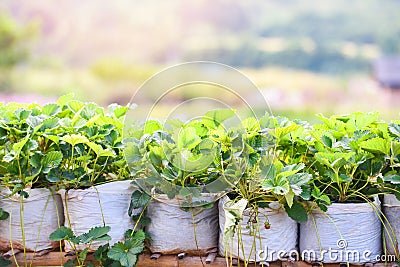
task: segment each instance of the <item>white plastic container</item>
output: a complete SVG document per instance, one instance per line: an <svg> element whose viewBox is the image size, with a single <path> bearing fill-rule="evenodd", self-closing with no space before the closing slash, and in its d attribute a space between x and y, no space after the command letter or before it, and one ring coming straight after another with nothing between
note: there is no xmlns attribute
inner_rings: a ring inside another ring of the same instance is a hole
<svg viewBox="0 0 400 267"><path fill-rule="evenodd" d="M73 231L75 235L80 235L89 231L92 227L99 226L110 226L111 230L108 234L111 238L110 245L123 240L125 232L134 227L132 219L128 215L128 211L132 194L137 188L131 184L131 180L125 180L108 183L86 189L82 189L60 190L61 195L63 200L65 217L65 226L70 227ZM95 251L98 247L108 242L93 242L90 247L90 251ZM65 244L65 251L71 251L72 249L66 241ZM78 245L78 251L87 247L84 245ZM141 212L139 210L135 210L133 214Z"/></svg>
<svg viewBox="0 0 400 267"><path fill-rule="evenodd" d="M249 262L270 262L275 261L281 258L297 255L297 246L298 224L288 216L284 209L280 207L280 203L273 203L275 209L267 208L260 208L258 212L258 221L257 225L251 226L250 215L250 209L245 209L243 213L243 217L240 223L241 236L236 232L229 247L224 247L224 241L225 207L230 206L229 197L224 197L219 202L219 221L220 225L219 248L219 254L222 256L234 257ZM270 225L270 230L264 227L264 221L268 221Z"/></svg>
<svg viewBox="0 0 400 267"><path fill-rule="evenodd" d="M183 210L182 205L182 199L170 199L165 195L158 196L147 206L147 215L151 220L150 224L146 227L146 232L151 236L150 249L153 253L170 254L177 254L183 252L190 254L207 254L210 250L218 248L218 214L217 195L213 194L204 194L199 198L193 199L193 202L203 201L205 203L214 203L213 207L208 209L200 208L194 208L187 211Z"/></svg>
<svg viewBox="0 0 400 267"><path fill-rule="evenodd" d="M373 203L334 203L329 206L326 213L319 210L314 210L309 216L307 222L301 223L300 230L300 253L304 261L321 261L325 263L330 263L347 262L355 264L362 264L368 262L376 262L381 254L381 238L380 203L377 197Z"/></svg>
<svg viewBox="0 0 400 267"><path fill-rule="evenodd" d="M383 206L384 214L388 221L384 220L386 228L384 229L385 237L385 241L388 254L392 255L396 255L396 251L398 253L399 249L400 235L400 202L393 194L389 194L384 196L384 201Z"/></svg>
<svg viewBox="0 0 400 267"><path fill-rule="evenodd" d="M11 249L11 242L13 249L23 250L24 244L27 251L37 252L58 247L61 243L52 241L49 238L50 234L58 229L64 223L64 218L61 198L59 194L53 193L48 189L42 188L26 190L29 195L29 198L21 198L18 194L10 197L6 197L12 193L7 189L1 190L0 197L0 207L11 215L7 220L0 221L0 251L6 251ZM22 229L24 229L24 239L22 233ZM21 215L24 217L21 223ZM20 204L22 200L23 205Z"/></svg>

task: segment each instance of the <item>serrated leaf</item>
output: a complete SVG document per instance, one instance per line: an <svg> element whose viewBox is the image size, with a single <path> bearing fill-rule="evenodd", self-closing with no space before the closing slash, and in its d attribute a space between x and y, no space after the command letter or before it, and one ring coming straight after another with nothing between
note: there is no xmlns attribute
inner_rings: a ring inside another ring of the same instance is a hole
<svg viewBox="0 0 400 267"><path fill-rule="evenodd" d="M140 152L139 148L135 143L131 142L125 144L124 155L127 163L129 164L139 162L142 158L143 157L141 153Z"/></svg>
<svg viewBox="0 0 400 267"><path fill-rule="evenodd" d="M151 200L151 196L150 196L144 192L137 190L133 192L131 196L130 207L129 205L128 215L131 216L134 209L137 209L145 206Z"/></svg>
<svg viewBox="0 0 400 267"><path fill-rule="evenodd" d="M114 260L119 261L121 265L127 267L131 267L135 266L137 259L137 255L141 253L144 249L144 245L143 240L133 238L126 241L125 243L119 242L112 246L108 253L107 254L108 257Z"/></svg>
<svg viewBox="0 0 400 267"><path fill-rule="evenodd" d="M84 103L80 101L72 100L67 103L69 104L67 104L70 109L75 113L76 113L81 110L84 106Z"/></svg>
<svg viewBox="0 0 400 267"><path fill-rule="evenodd" d="M291 190L286 194L285 195L286 202L290 209L291 206L292 207L295 195L293 191Z"/></svg>
<svg viewBox="0 0 400 267"><path fill-rule="evenodd" d="M42 111L42 113L49 116L53 116L59 113L60 111L60 106L58 104L52 103L51 104L47 104L43 106Z"/></svg>
<svg viewBox="0 0 400 267"><path fill-rule="evenodd" d="M63 158L63 154L59 151L51 151L50 153L49 151L41 161L42 171L43 173L47 173L53 168L55 168L59 166Z"/></svg>
<svg viewBox="0 0 400 267"><path fill-rule="evenodd" d="M387 175L383 177L383 179L385 182L389 182L393 184L400 184L400 175L394 174L389 174L391 175Z"/></svg>
<svg viewBox="0 0 400 267"><path fill-rule="evenodd" d="M47 129L51 129L55 128L58 124L59 119L57 118L46 118L43 122L41 129L41 131L43 131Z"/></svg>
<svg viewBox="0 0 400 267"><path fill-rule="evenodd" d="M84 144L89 142L89 140L84 136L80 134L69 134L62 137L61 136L61 140L62 140L68 143L72 146L74 146L78 144Z"/></svg>
<svg viewBox="0 0 400 267"><path fill-rule="evenodd" d="M146 121L145 126L144 124L143 134L153 134L154 132L162 129L162 126L158 121L154 120L148 120L150 121Z"/></svg>
<svg viewBox="0 0 400 267"><path fill-rule="evenodd" d="M44 138L45 137L53 142L58 145L59 144L59 140L60 138L58 136L54 135L50 135L44 134Z"/></svg>
<svg viewBox="0 0 400 267"><path fill-rule="evenodd" d="M15 154L15 155L19 155L20 154L22 149L24 146L29 140L29 136L26 136L26 137L22 139L22 140L18 142L13 144L13 150Z"/></svg>
<svg viewBox="0 0 400 267"><path fill-rule="evenodd" d="M180 132L179 132L177 144L178 144L178 149L182 150L184 149L191 150L197 146L201 142L201 138L197 135L196 130L196 129L192 127L188 127L186 128L181 128Z"/></svg>
<svg viewBox="0 0 400 267"><path fill-rule="evenodd" d="M374 153L380 153L386 155L390 155L390 143L388 140L378 137L371 139L361 142L361 148L369 152Z"/></svg>
<svg viewBox="0 0 400 267"><path fill-rule="evenodd" d="M64 95L60 97L57 101L57 104L61 105L59 106L63 106L65 105L71 100L74 98L74 93L71 93Z"/></svg>
<svg viewBox="0 0 400 267"><path fill-rule="evenodd" d="M14 152L11 152L3 156L3 161L7 162L8 163L12 161L16 158L16 156Z"/></svg>
<svg viewBox="0 0 400 267"><path fill-rule="evenodd" d="M322 143L326 146L330 148L332 148L333 140L329 137L325 135L324 134L321 138Z"/></svg>
<svg viewBox="0 0 400 267"><path fill-rule="evenodd" d="M114 104L109 105L108 108L107 108L110 113L113 113L116 118L120 118L126 115L127 111L132 108L125 106L121 106L117 104L114 103Z"/></svg>
<svg viewBox="0 0 400 267"><path fill-rule="evenodd" d="M274 136L278 139L280 139L290 133L295 131L301 127L301 126L298 125L293 123L294 124L284 127L278 127L270 130L269 133L273 136Z"/></svg>
<svg viewBox="0 0 400 267"><path fill-rule="evenodd" d="M111 238L108 234L111 228L108 226L104 226L100 227L94 227L90 229L88 233L85 233L79 236L80 242L84 244L87 244L93 241L107 241L111 240Z"/></svg>
<svg viewBox="0 0 400 267"><path fill-rule="evenodd" d="M204 116L202 117L202 121L208 128L213 129L220 125L221 123L235 115L236 111L231 109L216 109L218 110L213 110L206 112Z"/></svg>
<svg viewBox="0 0 400 267"><path fill-rule="evenodd" d="M64 226L61 226L61 227L52 233L50 235L50 240L54 241L71 240L75 238L72 229Z"/></svg>
<svg viewBox="0 0 400 267"><path fill-rule="evenodd" d="M290 218L298 222L303 222L307 221L307 213L305 209L300 203L296 202L295 201L291 207L290 207L287 205L285 205L285 209Z"/></svg>
<svg viewBox="0 0 400 267"><path fill-rule="evenodd" d="M292 190L295 195L299 195L302 194L303 190L302 187L308 183L312 178L312 175L308 173L296 173L296 174L289 176L288 179L290 186Z"/></svg>

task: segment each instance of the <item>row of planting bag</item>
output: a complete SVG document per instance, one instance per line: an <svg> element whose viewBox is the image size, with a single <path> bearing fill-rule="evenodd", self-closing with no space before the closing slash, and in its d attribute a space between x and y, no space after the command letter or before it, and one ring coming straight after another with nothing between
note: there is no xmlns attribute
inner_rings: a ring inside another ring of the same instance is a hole
<svg viewBox="0 0 400 267"><path fill-rule="evenodd" d="M146 230L151 238L150 249L153 253L172 254L183 252L191 254L206 254L218 248L219 254L248 261L273 261L298 254L297 259L309 261L338 262L364 263L378 261L382 251L382 217L380 213L380 203L377 198L373 203L343 204L332 204L326 213L315 210L310 214L307 222L299 224L289 218L285 211L279 207L258 209L258 220L252 219L251 210L244 209L242 220L235 221L236 231L230 241L224 236L226 216L231 216L229 208L233 203L225 196L219 199L219 195L205 194L200 201L214 202L211 208L193 208L188 211L181 208L179 200L171 200L164 196L159 197L148 205L146 212L151 221ZM69 226L78 235L86 232L92 227L106 225L110 227L111 244L122 240L126 230L133 228L133 222L127 213L132 193L137 189L128 181L119 181L83 190L71 190L54 193L47 189L31 189L28 196L23 202L19 196L8 197L10 192L1 191L0 207L10 214L9 218L0 222L0 250L21 249L25 248L29 251L39 251L53 249L59 246L59 242L51 242L48 236L62 225ZM400 203L393 195L386 195L383 204L383 212L389 223L384 223L385 235L387 253L393 255L399 250L396 240L400 237ZM94 251L101 243L90 245ZM72 249L65 243L66 252Z"/></svg>

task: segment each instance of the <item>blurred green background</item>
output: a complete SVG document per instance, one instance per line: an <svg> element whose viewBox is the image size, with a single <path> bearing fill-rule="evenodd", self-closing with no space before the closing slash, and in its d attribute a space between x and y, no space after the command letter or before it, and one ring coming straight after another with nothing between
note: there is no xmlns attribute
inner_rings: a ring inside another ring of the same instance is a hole
<svg viewBox="0 0 400 267"><path fill-rule="evenodd" d="M41 102L50 101L65 93L74 92L79 99L97 102L104 105L114 102L125 105L145 80L168 66L191 60L209 60L223 63L237 68L254 81L271 106L274 113L302 119L312 119L315 113L343 113L378 110L384 119L398 119L400 95L399 91L380 88L374 77L372 66L375 60L387 56L392 57L400 54L400 1L394 0L338 0L334 1L284 0L275 1L199 0L140 1L124 0L109 1L103 0L57 0L0 0L0 101ZM175 95L176 100L165 104L173 106L194 96L192 88ZM149 98L136 99L137 105L145 105L158 91L148 91ZM218 91L208 90L210 97ZM253 93L242 89L241 94Z"/></svg>

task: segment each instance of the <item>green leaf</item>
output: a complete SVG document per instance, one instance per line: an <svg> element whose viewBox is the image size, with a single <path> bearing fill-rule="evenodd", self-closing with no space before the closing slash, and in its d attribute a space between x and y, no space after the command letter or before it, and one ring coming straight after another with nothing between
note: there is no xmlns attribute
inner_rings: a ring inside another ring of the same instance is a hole
<svg viewBox="0 0 400 267"><path fill-rule="evenodd" d="M252 117L249 117L241 122L242 126L248 131L246 132L254 132L258 133L260 130L260 126L259 122L256 118Z"/></svg>
<svg viewBox="0 0 400 267"><path fill-rule="evenodd" d="M48 104L44 105L42 109L42 113L49 116L53 116L59 113L60 111L60 106L58 104L52 103L54 104Z"/></svg>
<svg viewBox="0 0 400 267"><path fill-rule="evenodd" d="M278 139L283 139L281 138L288 134L295 131L301 127L302 126L293 123L293 124L290 125L285 127L278 127L270 130L269 133L274 136Z"/></svg>
<svg viewBox="0 0 400 267"><path fill-rule="evenodd" d="M126 243L119 242L113 245L107 254L108 257L114 260L119 261L121 265L127 267L131 267L135 266L137 259L137 255L141 253L143 251L144 247L143 238L142 240L142 235L136 235L136 233L132 239L129 239L124 242Z"/></svg>
<svg viewBox="0 0 400 267"><path fill-rule="evenodd" d="M12 161L16 158L16 154L13 152L11 152L9 153L5 155L4 154L3 161L4 161L8 163Z"/></svg>
<svg viewBox="0 0 400 267"><path fill-rule="evenodd" d="M286 202L289 207L292 207L295 195L293 191L291 190L286 194L285 195Z"/></svg>
<svg viewBox="0 0 400 267"><path fill-rule="evenodd" d="M100 227L94 227L90 229L88 233L85 233L79 236L80 242L84 244L87 244L93 241L107 241L111 240L111 238L108 234L111 228L108 226L104 226Z"/></svg>
<svg viewBox="0 0 400 267"><path fill-rule="evenodd" d="M378 137L371 139L361 142L361 148L369 152L374 153L380 153L386 155L390 155L390 143L388 140Z"/></svg>
<svg viewBox="0 0 400 267"><path fill-rule="evenodd" d="M51 129L55 128L58 124L59 119L57 118L45 118L47 119L43 120L43 125L42 123L41 131L43 131L47 129Z"/></svg>
<svg viewBox="0 0 400 267"><path fill-rule="evenodd" d="M84 106L85 104L83 102L74 100L70 100L72 101L69 101L67 105L68 105L71 110L75 113L76 113L81 110Z"/></svg>
<svg viewBox="0 0 400 267"><path fill-rule="evenodd" d="M391 133L399 137L400 137L400 124L390 123L389 126L389 128L388 128Z"/></svg>
<svg viewBox="0 0 400 267"><path fill-rule="evenodd" d="M89 251L89 248L87 248L83 249L83 250L79 252L78 257L80 261L81 262L85 262L87 255Z"/></svg>
<svg viewBox="0 0 400 267"><path fill-rule="evenodd" d="M288 181L285 177L279 176L274 180L266 178L262 183L262 188L267 191L272 191L276 194L280 195L284 195L290 192L290 185Z"/></svg>
<svg viewBox="0 0 400 267"><path fill-rule="evenodd" d="M162 126L158 121L154 120L148 120L150 121L146 121L145 126L144 124L143 134L153 134L155 131L162 130Z"/></svg>
<svg viewBox="0 0 400 267"><path fill-rule="evenodd" d="M63 154L59 151L52 151L48 153L47 153L43 159L41 161L42 171L43 173L47 173L53 168L55 168L59 166L63 158Z"/></svg>
<svg viewBox="0 0 400 267"><path fill-rule="evenodd" d="M89 142L89 140L84 136L80 134L69 134L64 136L60 139L68 143L72 146L74 146L78 144L84 144Z"/></svg>
<svg viewBox="0 0 400 267"><path fill-rule="evenodd" d="M124 154L126 161L128 164L135 163L139 162L142 158L143 157L138 146L133 142L127 142L129 143L125 143Z"/></svg>
<svg viewBox="0 0 400 267"><path fill-rule="evenodd" d="M0 267L6 267L11 265L12 263L13 262L9 260L4 258L5 257L0 257Z"/></svg>
<svg viewBox="0 0 400 267"><path fill-rule="evenodd" d="M14 144L13 145L13 150L15 154L16 155L18 156L21 152L21 151L24 146L28 141L30 137L31 136L27 136L20 141Z"/></svg>
<svg viewBox="0 0 400 267"><path fill-rule="evenodd" d="M58 103L61 107L65 105L74 98L74 93L70 93L62 96L57 100L57 105Z"/></svg>
<svg viewBox="0 0 400 267"><path fill-rule="evenodd" d="M213 129L220 125L221 123L235 115L236 111L231 109L216 109L218 110L213 110L206 112L202 119L202 122L210 128Z"/></svg>
<svg viewBox="0 0 400 267"><path fill-rule="evenodd" d="M308 173L297 173L288 177L289 184L295 195L299 195L302 194L303 190L302 187L308 183L312 178L312 175Z"/></svg>
<svg viewBox="0 0 400 267"><path fill-rule="evenodd" d="M0 220L5 220L9 218L9 213L4 210L1 208L0 209Z"/></svg>
<svg viewBox="0 0 400 267"><path fill-rule="evenodd" d="M75 237L72 231L72 229L64 226L61 226L61 227L52 233L50 235L50 240L55 241L69 240L73 240Z"/></svg>
<svg viewBox="0 0 400 267"><path fill-rule="evenodd" d="M65 261L64 267L76 267L76 266L75 262L71 259L68 259L66 263Z"/></svg>
<svg viewBox="0 0 400 267"><path fill-rule="evenodd" d="M31 128L35 128L40 125L42 124L43 120L44 119L38 116L32 116L32 115L27 118L26 122Z"/></svg>
<svg viewBox="0 0 400 267"><path fill-rule="evenodd" d="M352 181L352 179L349 175L345 174L340 174L339 177L339 182L344 182L348 183Z"/></svg>
<svg viewBox="0 0 400 267"><path fill-rule="evenodd" d="M393 184L400 184L400 175L394 174L389 174L391 175L387 175L383 177L383 179L385 182L389 182Z"/></svg>
<svg viewBox="0 0 400 267"><path fill-rule="evenodd" d="M150 149L149 158L152 164L157 167L161 167L163 166L162 161L164 152L162 148L160 147L151 147Z"/></svg>
<svg viewBox="0 0 400 267"><path fill-rule="evenodd" d="M87 143L86 143L96 154L99 157L105 156L106 157L113 157L116 155L110 150L104 150L102 146L90 141Z"/></svg>
<svg viewBox="0 0 400 267"><path fill-rule="evenodd" d="M290 218L298 222L303 222L307 221L307 213L305 209L300 203L296 202L295 201L291 207L290 207L287 205L285 205L285 209Z"/></svg>
<svg viewBox="0 0 400 267"><path fill-rule="evenodd" d="M137 190L133 192L131 196L130 207L129 205L128 215L131 216L134 209L137 209L146 206L149 201L151 200L151 196L144 192Z"/></svg>
<svg viewBox="0 0 400 267"><path fill-rule="evenodd" d="M333 140L329 137L325 135L324 134L321 138L322 143L326 146L330 148L332 148Z"/></svg>
<svg viewBox="0 0 400 267"><path fill-rule="evenodd" d="M188 128L183 128L179 131L178 140L177 145L178 143L178 149L182 150L183 149L191 150L197 146L201 142L201 138L197 135L196 130L195 128L191 127L186 127Z"/></svg>

